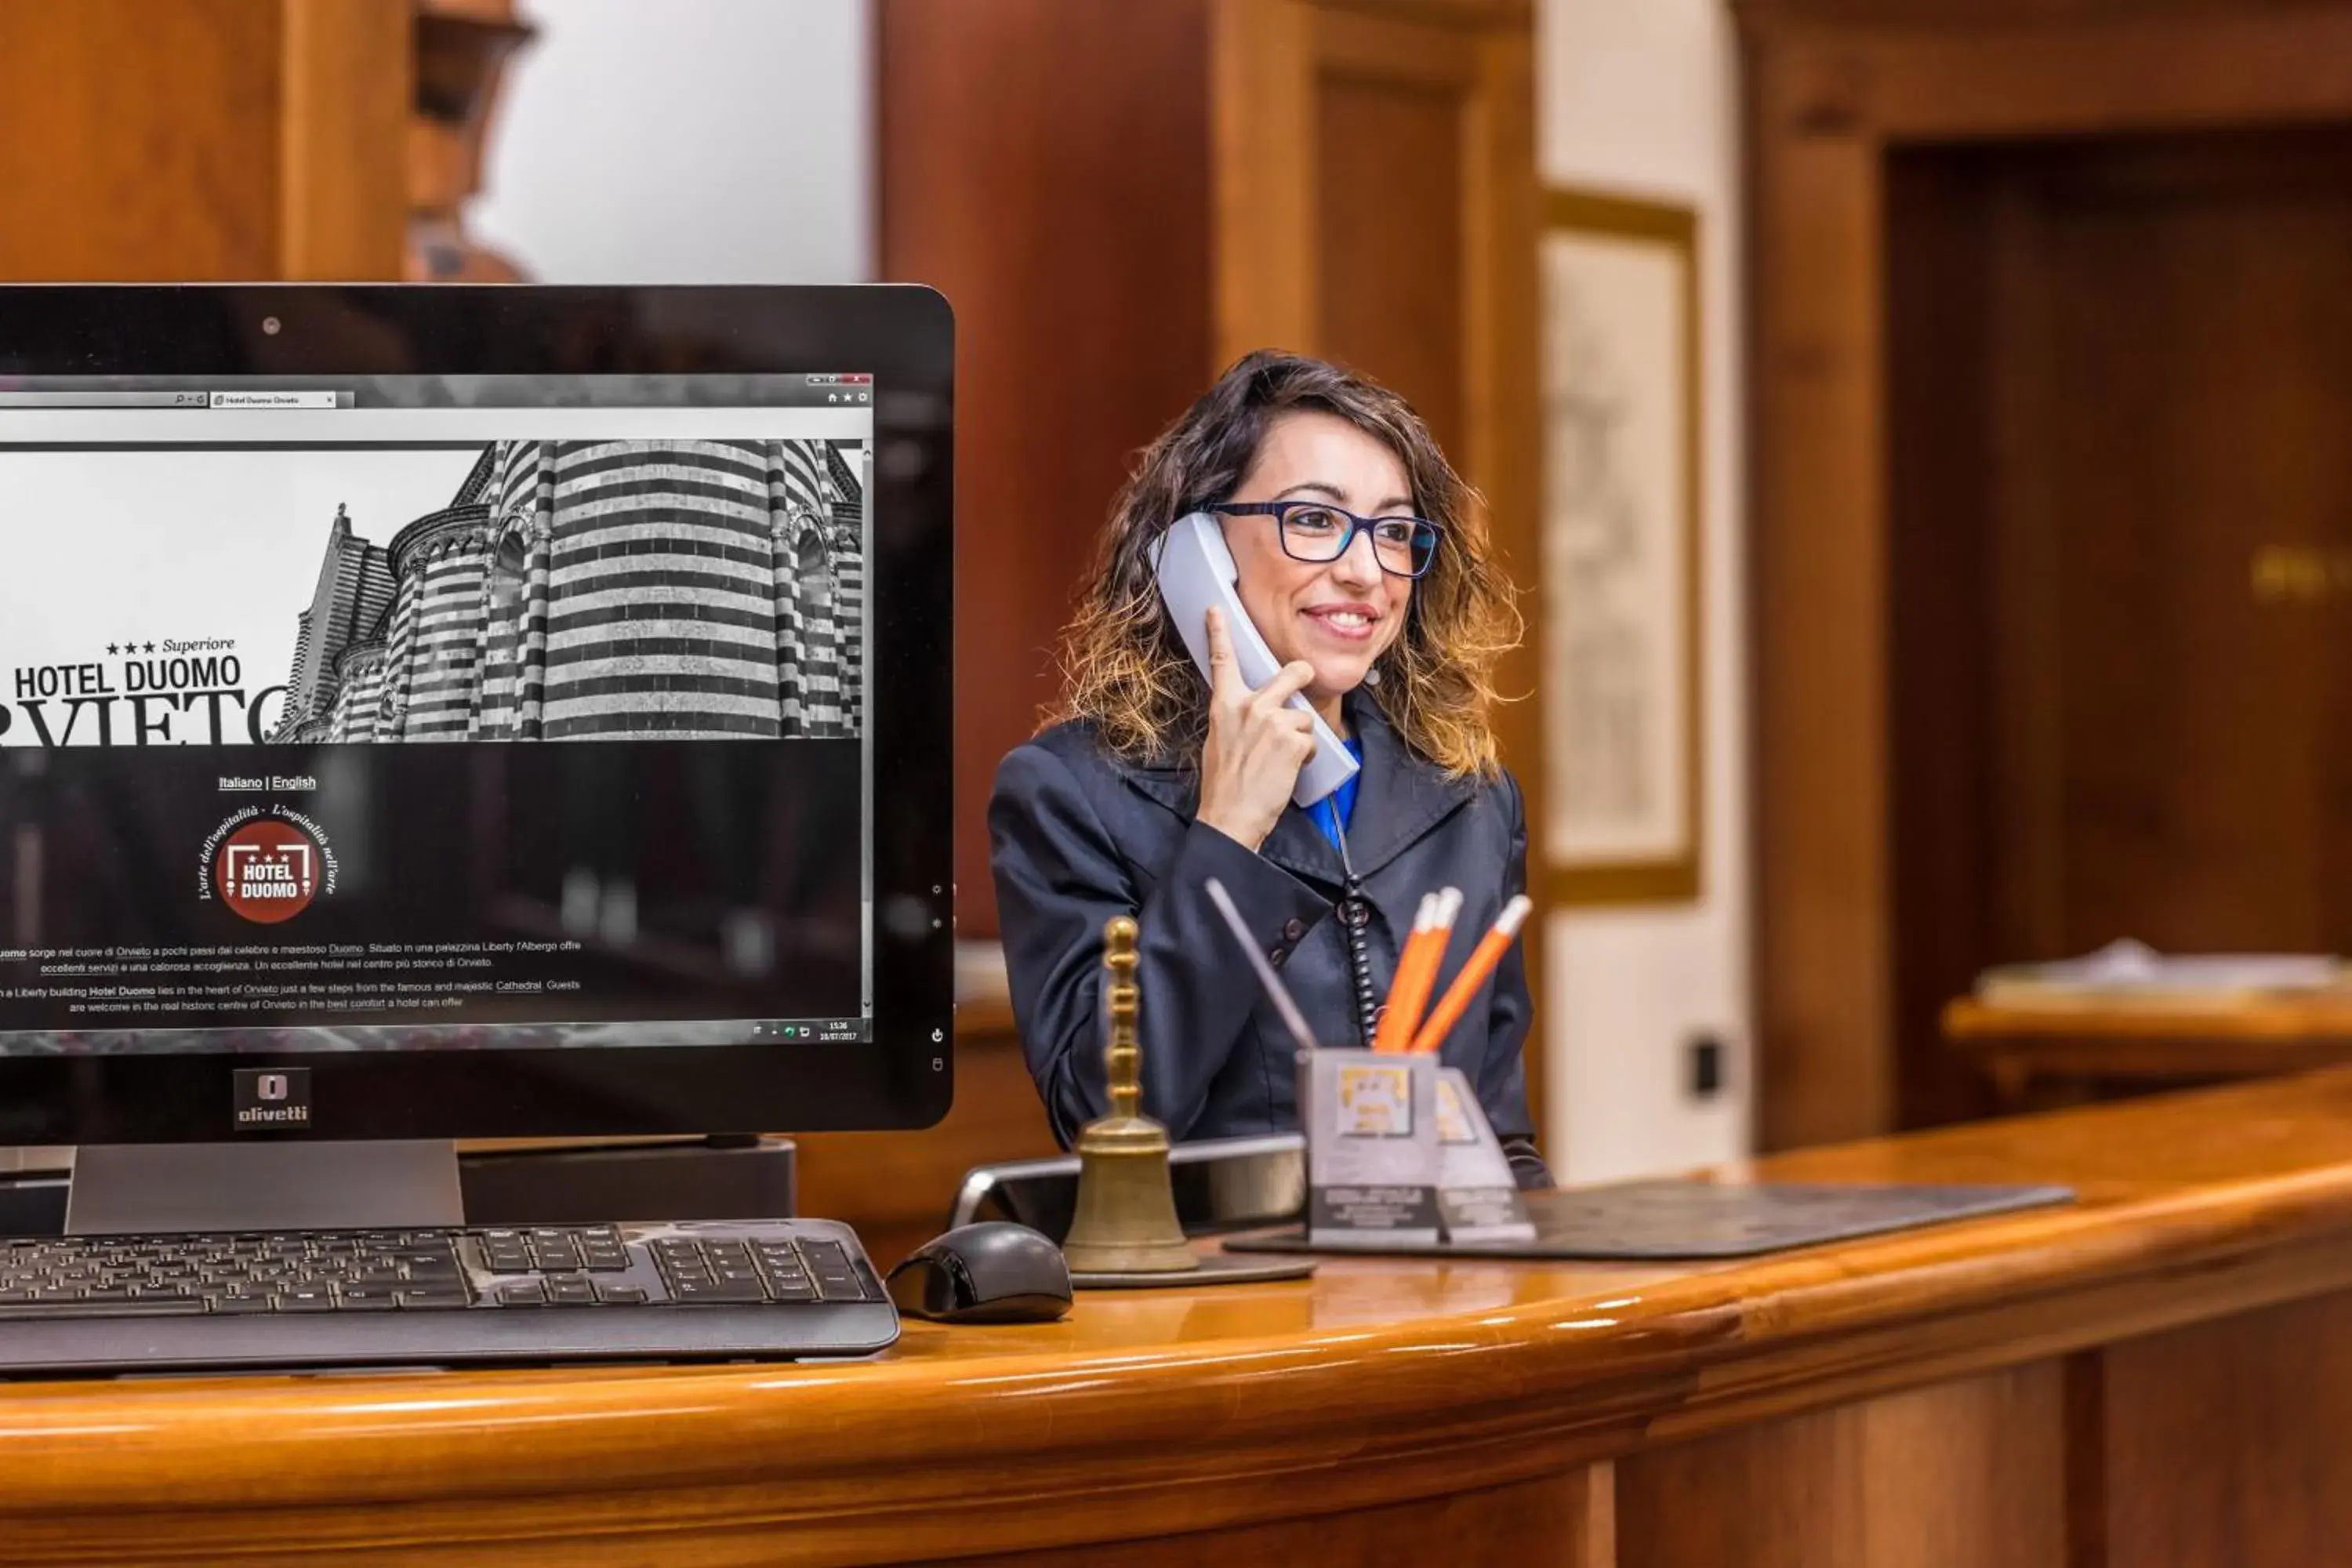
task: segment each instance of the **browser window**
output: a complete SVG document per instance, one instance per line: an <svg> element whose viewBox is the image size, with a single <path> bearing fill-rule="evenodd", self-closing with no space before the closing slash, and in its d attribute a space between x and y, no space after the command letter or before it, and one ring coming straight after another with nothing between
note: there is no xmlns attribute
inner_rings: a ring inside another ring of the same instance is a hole
<svg viewBox="0 0 2352 1568"><path fill-rule="evenodd" d="M0 383L0 817L16 826L0 850L0 1053L524 1048L871 1038L870 645L865 593L872 529L873 378L848 371L793 376L377 377L245 382L52 378Z"/></svg>

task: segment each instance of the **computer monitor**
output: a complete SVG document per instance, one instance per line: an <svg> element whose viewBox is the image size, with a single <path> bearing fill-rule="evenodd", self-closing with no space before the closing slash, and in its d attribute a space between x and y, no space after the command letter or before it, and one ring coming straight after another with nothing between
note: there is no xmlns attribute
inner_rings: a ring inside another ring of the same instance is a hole
<svg viewBox="0 0 2352 1568"><path fill-rule="evenodd" d="M936 1121L951 1100L950 693L952 323L944 300L921 288L72 287L0 287L0 1145L79 1144L74 1227L449 1221L450 1139L912 1127Z"/></svg>

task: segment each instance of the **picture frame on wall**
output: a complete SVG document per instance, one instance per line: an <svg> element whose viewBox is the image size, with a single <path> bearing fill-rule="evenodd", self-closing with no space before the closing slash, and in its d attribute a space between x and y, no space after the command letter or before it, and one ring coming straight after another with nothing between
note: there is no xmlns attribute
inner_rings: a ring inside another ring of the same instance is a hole
<svg viewBox="0 0 2352 1568"><path fill-rule="evenodd" d="M1543 479L1538 623L1545 672L1540 691L1547 804L1533 846L1550 897L1559 907L1688 901L1699 896L1702 867L1701 353L1696 212L1685 206L1557 188L1548 192L1540 249Z"/></svg>

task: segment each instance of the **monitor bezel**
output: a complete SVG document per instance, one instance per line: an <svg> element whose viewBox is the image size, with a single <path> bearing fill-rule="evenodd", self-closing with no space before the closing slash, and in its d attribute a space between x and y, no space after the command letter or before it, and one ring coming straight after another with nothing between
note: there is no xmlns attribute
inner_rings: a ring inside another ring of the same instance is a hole
<svg viewBox="0 0 2352 1568"><path fill-rule="evenodd" d="M875 525L869 565L875 908L927 909L929 921L874 920L874 1041L856 1045L759 1040L721 1047L587 1047L506 1050L117 1055L0 1058L0 1145L593 1136L907 1129L936 1124L950 1105L953 1086L952 676L953 318L942 296L917 285L671 287L189 285L0 286L0 376L184 376L871 373L875 377ZM233 1118L233 1070L278 1066L310 1068L312 1120L306 1130L240 1134Z"/></svg>

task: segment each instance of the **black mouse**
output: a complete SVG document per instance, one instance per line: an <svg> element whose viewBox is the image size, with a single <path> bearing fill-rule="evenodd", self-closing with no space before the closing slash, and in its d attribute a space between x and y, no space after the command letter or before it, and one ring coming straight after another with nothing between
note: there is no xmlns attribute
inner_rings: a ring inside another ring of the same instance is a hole
<svg viewBox="0 0 2352 1568"><path fill-rule="evenodd" d="M1063 1318L1072 1303L1072 1288L1066 1263L1059 1247L1043 1233L1013 1222L987 1221L959 1227L919 1247L889 1272L887 1293L902 1312L921 1318L958 1323L1048 1322Z"/></svg>

